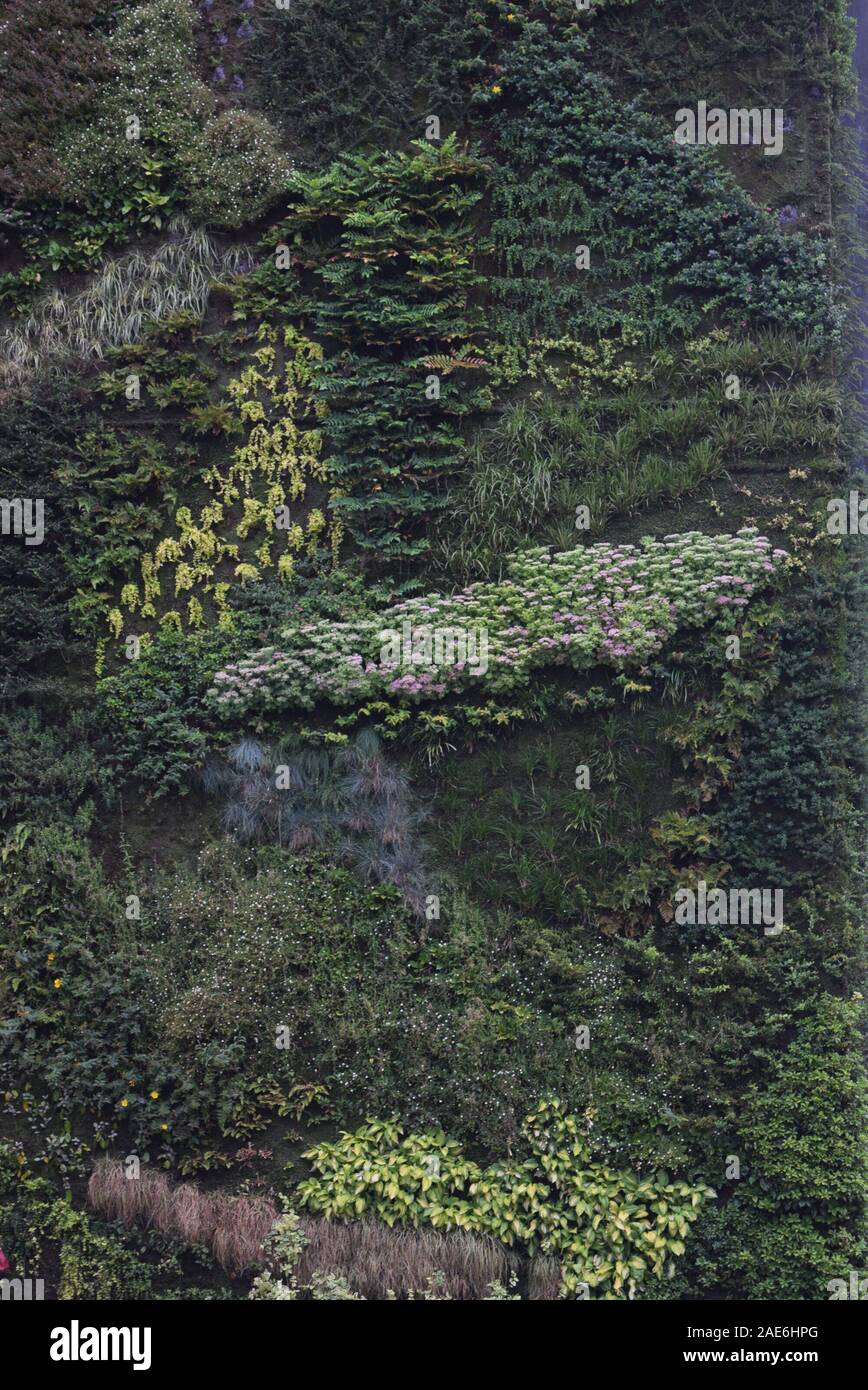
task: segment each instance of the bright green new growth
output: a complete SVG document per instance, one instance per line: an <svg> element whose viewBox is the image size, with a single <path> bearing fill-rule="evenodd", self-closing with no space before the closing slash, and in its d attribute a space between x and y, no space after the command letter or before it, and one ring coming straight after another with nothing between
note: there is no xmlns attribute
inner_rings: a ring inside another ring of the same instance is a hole
<svg viewBox="0 0 868 1390"><path fill-rule="evenodd" d="M567 1297L632 1298L648 1276L672 1277L675 1259L685 1253L685 1240L704 1200L717 1195L711 1187L671 1181L665 1172L646 1176L612 1171L591 1161L587 1137L589 1121L567 1113L557 1099L542 1100L521 1127L529 1157L483 1169L466 1157L460 1145L439 1131L406 1136L396 1120L372 1121L334 1143L319 1144L306 1153L317 1173L297 1188L296 1201L331 1218L350 1219L372 1214L390 1225L430 1225L439 1229L491 1234L509 1245L520 1243L532 1254L555 1256L561 1263L561 1294Z"/></svg>

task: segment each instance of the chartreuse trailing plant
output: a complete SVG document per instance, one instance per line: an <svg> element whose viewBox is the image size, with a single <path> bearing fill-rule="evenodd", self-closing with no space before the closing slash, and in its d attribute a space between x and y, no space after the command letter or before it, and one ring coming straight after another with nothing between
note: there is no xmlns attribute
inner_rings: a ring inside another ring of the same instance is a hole
<svg viewBox="0 0 868 1390"><path fill-rule="evenodd" d="M320 174L296 171L290 182L290 205L284 218L265 238L272 253L236 293L236 315L304 315L304 322L326 348L317 388L328 409L323 421L323 451L339 494L331 503L358 545L392 556L418 553L428 548L424 522L442 502L441 482L455 470L462 441L461 424L465 417L490 405L492 396L484 384L485 359L478 349L485 316L471 296L484 282L475 260L484 247L472 220L485 188L485 164L450 136L438 144L420 141L409 152L345 155Z"/></svg>
<svg viewBox="0 0 868 1390"><path fill-rule="evenodd" d="M493 339L534 349L536 339L587 341L587 337L653 345L668 337L695 333L712 315L725 323L802 332L821 348L835 343L840 324L830 285L828 248L822 239L784 233L773 216L757 206L718 165L710 151L675 144L671 129L633 104L621 104L606 81L587 69L588 41L576 32L552 33L541 22L529 22L503 60L490 120L495 158L491 173L492 205L491 233L498 263L491 285L495 301L491 322ZM587 248L587 264L577 265L579 248Z"/></svg>
<svg viewBox="0 0 868 1390"><path fill-rule="evenodd" d="M113 638L120 639L131 614L139 623L158 620L162 625L196 630L205 626L210 612L221 627L231 628L233 621L227 598L234 584L255 583L269 570L283 582L291 581L299 556L312 561L336 554L343 534L339 518L328 522L324 506L334 493L322 447L322 400L314 393L323 350L289 324L281 328L263 323L256 336L261 346L253 350L239 374L226 384L226 431L243 435L226 465L215 464L200 475L211 495L196 517L188 504L176 509L173 530L139 559L139 580L126 583L106 617ZM309 487L318 488L321 506L307 494ZM172 575L166 587L162 571Z"/></svg>
<svg viewBox="0 0 868 1390"><path fill-rule="evenodd" d="M502 694L527 686L534 671L555 665L583 671L600 662L621 670L644 662L682 627L702 627L723 610L737 615L780 569L786 554L749 527L733 536L710 537L697 532L669 536L661 543L645 537L638 546L599 545L553 554L544 546L511 557L501 583L478 583L450 596L435 594L406 600L365 621L349 624L304 624L283 633L282 648L268 647L218 672L208 693L212 709L224 718L290 708L311 708L319 699L347 705L385 694L410 703L475 688Z"/></svg>
<svg viewBox="0 0 868 1390"><path fill-rule="evenodd" d="M562 1297L633 1298L650 1275L671 1277L703 1202L717 1194L706 1185L672 1180L664 1171L647 1176L613 1171L592 1161L582 1118L566 1111L559 1100L543 1099L523 1123L522 1136L528 1157L483 1168L465 1156L461 1146L438 1131L407 1136L396 1120L372 1121L332 1143L318 1144L305 1154L316 1173L297 1188L296 1201L333 1219L347 1220L373 1214L388 1225L423 1226L491 1235L507 1244L559 1259Z"/></svg>
<svg viewBox="0 0 868 1390"><path fill-rule="evenodd" d="M69 602L69 614L76 632L84 634L98 633L105 619L108 594L134 571L144 551L155 545L177 506L181 490L191 480L196 453L187 444L170 448L152 432L133 432L111 429L92 417L82 425L70 456L60 459L54 476L63 488L75 520L63 537L63 554L69 579L76 589Z"/></svg>

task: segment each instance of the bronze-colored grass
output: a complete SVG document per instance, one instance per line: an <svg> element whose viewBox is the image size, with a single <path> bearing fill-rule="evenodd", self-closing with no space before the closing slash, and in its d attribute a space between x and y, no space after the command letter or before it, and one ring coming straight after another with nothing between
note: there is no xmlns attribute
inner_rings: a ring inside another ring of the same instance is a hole
<svg viewBox="0 0 868 1390"><path fill-rule="evenodd" d="M528 1299L539 1301L554 1301L558 1299L561 1281L559 1261L549 1256L540 1256L530 1260L528 1278Z"/></svg>
<svg viewBox="0 0 868 1390"><path fill-rule="evenodd" d="M219 1266L232 1278L263 1265L262 1244L278 1215L277 1207L266 1198L205 1193L191 1182L173 1186L164 1174L143 1167L139 1178L128 1178L122 1163L105 1158L95 1166L88 1185L88 1202L92 1209L104 1218L128 1226L153 1227L187 1245L203 1244L210 1247Z"/></svg>
<svg viewBox="0 0 868 1390"><path fill-rule="evenodd" d="M519 1265L518 1256L491 1237L454 1232L392 1228L370 1219L346 1223L303 1215L300 1225L307 1242L293 1273L302 1289L319 1273L343 1275L353 1290L369 1300L382 1300L390 1293L399 1299L423 1292L435 1278L440 1296L460 1300L486 1299L494 1282L506 1284ZM267 1265L263 1244L280 1212L268 1197L204 1192L193 1183L172 1184L165 1174L145 1167L138 1178L128 1178L122 1162L105 1158L95 1165L88 1186L88 1204L99 1216L127 1227L152 1227L188 1245L208 1245L221 1269L232 1279ZM553 1287L554 1293L535 1293L535 1297L556 1297L558 1278L556 1262L534 1261L534 1266L553 1265L539 1282L540 1287Z"/></svg>
<svg viewBox="0 0 868 1390"><path fill-rule="evenodd" d="M370 1300L381 1300L390 1292L399 1298L424 1290L435 1276L441 1277L440 1292L456 1300L485 1299L493 1282L506 1283L519 1264L516 1256L491 1237L452 1232L392 1228L372 1220L343 1223L316 1217L302 1217L301 1227L308 1240L294 1272L301 1285L309 1284L315 1271L343 1275L353 1290Z"/></svg>
<svg viewBox="0 0 868 1390"><path fill-rule="evenodd" d="M278 1215L274 1204L265 1198L222 1195L215 1197L216 1223L212 1240L212 1250L219 1266L231 1277L238 1277L245 1271L261 1267L263 1261L262 1246Z"/></svg>

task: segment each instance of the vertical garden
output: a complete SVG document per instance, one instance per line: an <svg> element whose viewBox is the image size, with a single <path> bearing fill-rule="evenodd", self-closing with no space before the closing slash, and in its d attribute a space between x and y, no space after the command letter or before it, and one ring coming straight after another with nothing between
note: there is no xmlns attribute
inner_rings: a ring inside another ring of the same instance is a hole
<svg viewBox="0 0 868 1390"><path fill-rule="evenodd" d="M864 1267L864 537L868 534L858 393L853 28L842 0L696 6L687 0L329 0L8 0L0 9L0 621L0 1276L42 1279L57 1300L825 1300Z"/></svg>

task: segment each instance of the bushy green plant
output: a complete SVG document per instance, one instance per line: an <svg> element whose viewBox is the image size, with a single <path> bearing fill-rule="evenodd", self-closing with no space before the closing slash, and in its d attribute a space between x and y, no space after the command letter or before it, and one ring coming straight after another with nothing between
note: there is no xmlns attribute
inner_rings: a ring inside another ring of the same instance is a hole
<svg viewBox="0 0 868 1390"><path fill-rule="evenodd" d="M705 1212L679 1272L685 1277L684 1292L740 1301L746 1299L764 1301L829 1299L831 1279L849 1280L849 1270L864 1270L866 1254L863 1244L844 1228L824 1232L810 1216L793 1213L779 1214L736 1197Z"/></svg>
<svg viewBox="0 0 868 1390"><path fill-rule="evenodd" d="M671 131L632 104L621 105L606 82L586 68L588 42L582 35L550 33L541 22L525 24L485 102L496 93L498 109L490 116L499 169L492 177L492 234L500 263L491 283L497 304L492 336L512 341L634 331L652 345L668 336L693 333L713 312L721 321L808 333L819 346L835 343L841 323L828 283L828 248L821 239L786 235L770 215L756 206L716 164L708 151L675 144ZM573 259L580 245L591 248L590 267L576 271Z"/></svg>
<svg viewBox="0 0 868 1390"><path fill-rule="evenodd" d="M147 171L148 159L165 151L174 157L193 142L199 129L213 114L213 98L194 73L192 16L189 6L177 0L145 0L122 11L107 43L114 73L100 90L98 107L93 120L79 130L66 130L57 150L64 170L65 192L71 201L87 202L98 189L110 187L133 191L137 177ZM128 136L128 122L132 117L140 122L140 137Z"/></svg>
<svg viewBox="0 0 868 1390"><path fill-rule="evenodd" d="M59 1113L69 1116L79 1112L120 1117L142 1109L140 1133L158 1134L163 1107L147 1099L147 1088L162 1092L159 1058L147 1056L140 999L142 980L123 899L106 882L74 826L55 826L33 829L21 824L8 831L0 855L3 892L0 920L0 1052L7 1082L28 1079L50 1096Z"/></svg>
<svg viewBox="0 0 868 1390"><path fill-rule="evenodd" d="M107 42L113 73L101 88L93 119L85 126L65 130L57 148L64 175L63 193L69 202L83 206L97 199L121 202L121 210L139 226L159 228L176 203L189 200L198 218L235 227L258 213L280 186L289 167L265 118L232 111L216 116L214 98L196 74L192 12L184 0L144 0L121 13ZM131 135L130 119L139 123Z"/></svg>
<svg viewBox="0 0 868 1390"><path fill-rule="evenodd" d="M125 1301L164 1298L226 1298L232 1295L220 1287L200 1288L189 1282L185 1263L198 1271L208 1260L203 1246L185 1250L185 1243L154 1228L146 1231L123 1229L120 1223L107 1223L78 1207L69 1190L61 1197L43 1169L39 1176L25 1154L12 1144L0 1142L0 1244L11 1261L9 1277L43 1279L46 1296L64 1301L97 1300Z"/></svg>
<svg viewBox="0 0 868 1390"><path fill-rule="evenodd" d="M458 122L466 102L468 76L476 65L482 15L472 6L466 13L444 0L427 0L422 6L411 0L385 0L374 7L360 7L347 0L337 0L325 10L316 0L299 0L289 12L266 7L258 18L253 50L256 69L273 119L283 122L290 140L301 144L307 157L319 163L356 146L393 148L423 132L425 112L438 113L445 134Z"/></svg>
<svg viewBox="0 0 868 1390"><path fill-rule="evenodd" d="M767 1204L771 1193L778 1209L815 1212L823 1223L842 1221L858 1212L865 1184L866 1156L862 1140L868 1095L856 1044L859 1017L858 1000L846 1001L818 994L810 1009L797 1019L795 1039L772 1059L768 1073L748 1090L739 1126L740 1136L747 1150L754 1200L759 1207Z"/></svg>
<svg viewBox="0 0 868 1390"><path fill-rule="evenodd" d="M264 117L237 109L230 109L220 114L199 132L184 156L184 178L190 215L204 223L237 228L258 218L286 187L291 170L290 161L275 149L275 132Z"/></svg>
<svg viewBox="0 0 868 1390"><path fill-rule="evenodd" d="M777 692L745 725L743 749L729 792L715 820L722 854L740 882L773 884L794 888L856 870L852 856L855 843L847 830L856 824L855 789L862 762L855 692L859 677L849 661L836 658L836 649L846 636L842 598L855 613L860 603L858 588L840 567L836 575L814 579L804 590L798 607L788 618L781 631L781 680Z"/></svg>
<svg viewBox="0 0 868 1390"><path fill-rule="evenodd" d="M4 774L0 797L0 822L7 824L25 820L38 824L67 820L82 812L81 821L86 823L98 803L104 804L111 799L112 781L104 762L104 752L99 746L92 713L80 705L65 709L63 722L44 717L37 708L14 708L0 712L0 738L4 751Z"/></svg>
<svg viewBox="0 0 868 1390"><path fill-rule="evenodd" d="M130 778L152 798L169 793L184 794L190 789L192 772L204 762L209 745L199 719L203 694L213 679L214 671L233 649L231 639L225 632L181 633L163 629L142 645L139 659L127 661L116 673L97 682L97 696L111 743L110 761L122 778Z"/></svg>
<svg viewBox="0 0 868 1390"><path fill-rule="evenodd" d="M319 376L325 453L335 489L330 503L357 543L391 557L425 551L424 518L442 502L438 482L454 470L461 441L460 424L472 411L486 408L491 398L484 385L484 361L472 350L483 324L482 309L469 298L483 280L474 260L481 248L471 217L484 193L485 164L450 136L438 144L419 140L407 154L346 155L318 175L296 171L290 182L290 205L284 220L267 234L266 244L313 274L313 290L302 293L296 271L270 258L237 289L237 314L305 313L328 348ZM437 398L425 389L435 377L440 384ZM448 360L438 377L436 359Z"/></svg>
<svg viewBox="0 0 868 1390"><path fill-rule="evenodd" d="M104 39L95 22L104 10L103 0L78 0L72 8L63 0L14 0L5 7L0 32L0 142L4 151L0 188L4 200L40 197L58 193L64 172L54 147L57 135L66 123L83 114L96 97L99 82L107 80L109 61Z"/></svg>

